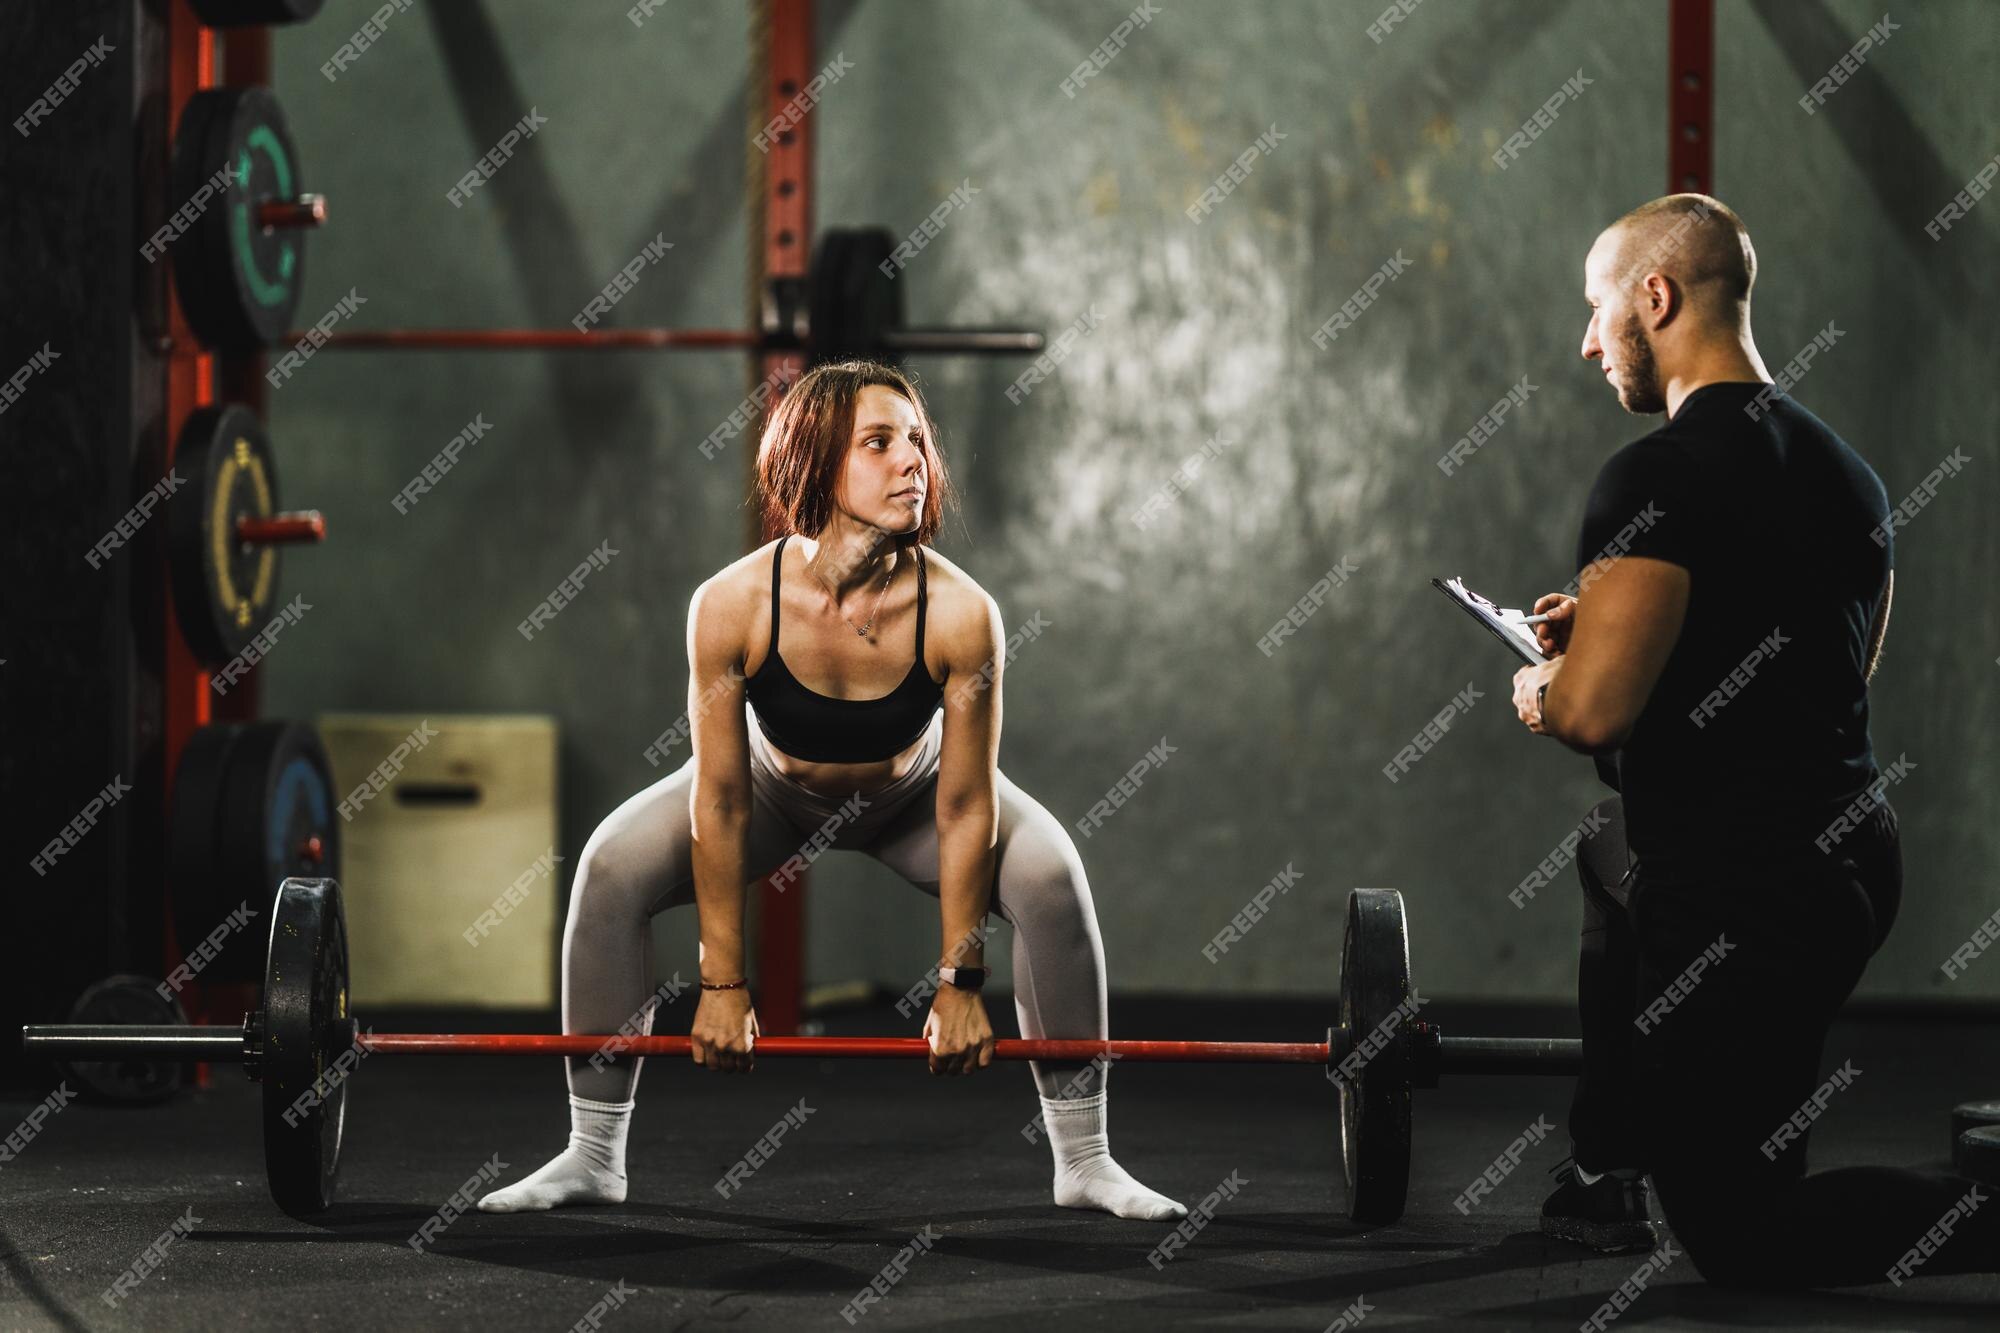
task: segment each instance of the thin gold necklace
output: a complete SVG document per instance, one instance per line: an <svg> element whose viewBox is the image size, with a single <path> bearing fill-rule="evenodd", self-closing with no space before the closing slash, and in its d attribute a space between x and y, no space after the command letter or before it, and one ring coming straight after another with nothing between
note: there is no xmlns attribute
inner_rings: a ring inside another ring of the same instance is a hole
<svg viewBox="0 0 2000 1333"><path fill-rule="evenodd" d="M828 591L844 621L854 628L858 636L866 638L874 623L886 594L886 590L894 574L900 555L899 551L885 576L882 587L878 594L874 609L868 619L861 626L856 626L840 607L837 594L820 579L816 571L812 572L815 579Z"/></svg>

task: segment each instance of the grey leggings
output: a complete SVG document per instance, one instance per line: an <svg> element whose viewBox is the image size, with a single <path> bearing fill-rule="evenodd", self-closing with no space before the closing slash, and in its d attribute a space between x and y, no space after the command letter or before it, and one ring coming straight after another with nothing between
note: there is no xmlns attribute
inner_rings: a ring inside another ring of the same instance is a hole
<svg viewBox="0 0 2000 1333"><path fill-rule="evenodd" d="M564 936L563 1021L565 1032L651 1031L654 1010L651 919L657 912L694 902L690 829L694 760L624 802L595 829L579 859ZM1103 950L1085 872L1069 833L1045 808L1001 773L997 776L997 872L991 908L1013 927L1013 981L1020 1035L1027 1038L1105 1038L1108 1030ZM943 717L935 713L910 773L878 792L864 793L865 808L839 815L851 795L827 797L800 787L774 771L768 743L746 707L754 797L747 838L747 866L753 886L796 855L813 856L810 841L832 819L837 830L827 848L870 854L934 899L939 893L935 795ZM643 1060L628 1056L593 1067L587 1058L567 1061L570 1093L596 1101L619 1102L631 1098ZM1104 1069L1085 1062L1029 1062L1039 1093L1052 1099L1087 1096L1101 1088ZM911 959L913 984L936 958ZM693 1021L690 1003L674 1024L682 1032Z"/></svg>

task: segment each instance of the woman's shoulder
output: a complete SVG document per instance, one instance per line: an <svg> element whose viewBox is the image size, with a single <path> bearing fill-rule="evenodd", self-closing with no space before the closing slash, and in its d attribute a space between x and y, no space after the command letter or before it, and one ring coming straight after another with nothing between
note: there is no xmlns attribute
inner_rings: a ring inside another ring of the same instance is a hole
<svg viewBox="0 0 2000 1333"><path fill-rule="evenodd" d="M922 551L926 568L926 579L929 592L933 598L947 599L954 603L978 602L988 596L969 572L930 546L923 546Z"/></svg>
<svg viewBox="0 0 2000 1333"><path fill-rule="evenodd" d="M773 539L746 553L719 569L698 587L697 595L708 590L720 600L735 600L762 591L768 595L771 577L773 554L780 539Z"/></svg>
<svg viewBox="0 0 2000 1333"><path fill-rule="evenodd" d="M964 634L981 643L991 637L989 632L998 615L997 603L967 571L927 545L924 551L930 620L942 635Z"/></svg>
<svg viewBox="0 0 2000 1333"><path fill-rule="evenodd" d="M739 557L709 576L692 593L689 611L690 620L703 623L719 632L732 627L741 636L769 594L772 551L777 544L773 540Z"/></svg>

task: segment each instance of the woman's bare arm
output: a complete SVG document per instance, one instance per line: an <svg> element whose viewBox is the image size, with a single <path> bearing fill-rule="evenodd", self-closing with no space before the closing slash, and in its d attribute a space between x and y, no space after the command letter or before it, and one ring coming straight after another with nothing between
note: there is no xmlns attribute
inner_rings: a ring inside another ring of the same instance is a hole
<svg viewBox="0 0 2000 1333"><path fill-rule="evenodd" d="M942 966L974 968L984 966L985 921L990 906L997 861L997 761L1001 722L1002 629L997 604L975 585L970 590L976 599L944 634L946 669L942 750L936 792L936 821L939 853L941 940L939 959ZM924 1030L933 1047L929 1067L937 1074L965 1074L991 1064L994 1037L979 993L940 985Z"/></svg>
<svg viewBox="0 0 2000 1333"><path fill-rule="evenodd" d="M996 773L1002 715L1000 646L1004 638L998 607L990 596L975 589L979 607L954 628L948 642L944 688L944 727L936 798L942 926L941 961L956 957L968 968L983 965L983 937L978 932L990 904L997 831Z"/></svg>
<svg viewBox="0 0 2000 1333"><path fill-rule="evenodd" d="M744 918L747 874L747 840L752 796L745 715L744 637L746 621L739 600L719 574L696 589L689 608L687 646L690 666L689 709L695 776L690 792L692 858L700 937L700 975L704 982L725 983L745 978ZM730 1070L750 1068L755 1025L747 990L703 993L693 1030L694 1062Z"/></svg>

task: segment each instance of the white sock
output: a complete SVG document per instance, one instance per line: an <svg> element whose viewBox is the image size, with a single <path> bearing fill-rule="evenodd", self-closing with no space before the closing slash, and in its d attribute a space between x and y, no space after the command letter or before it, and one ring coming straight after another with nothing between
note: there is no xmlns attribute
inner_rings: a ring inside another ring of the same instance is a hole
<svg viewBox="0 0 2000 1333"><path fill-rule="evenodd" d="M592 1101L571 1095L572 1130L566 1149L529 1177L480 1198L478 1206L481 1211L502 1213L541 1210L578 1203L621 1203L626 1197L625 1149L626 1137L635 1102L609 1103Z"/></svg>
<svg viewBox="0 0 2000 1333"><path fill-rule="evenodd" d="M1101 1209L1120 1217L1147 1220L1172 1220L1186 1217L1186 1207L1138 1183L1109 1155L1107 1128L1107 1092L1101 1091L1089 1097L1059 1101L1040 1097L1054 1161L1054 1200L1060 1206Z"/></svg>

